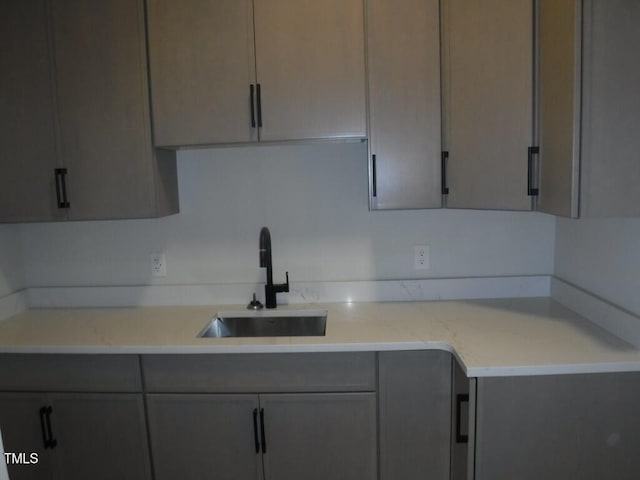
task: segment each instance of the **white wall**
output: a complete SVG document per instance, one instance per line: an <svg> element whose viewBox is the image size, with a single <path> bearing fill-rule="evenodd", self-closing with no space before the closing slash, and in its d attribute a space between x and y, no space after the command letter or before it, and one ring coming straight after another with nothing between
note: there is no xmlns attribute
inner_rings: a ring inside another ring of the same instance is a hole
<svg viewBox="0 0 640 480"><path fill-rule="evenodd" d="M535 213L463 211L414 211L368 212L366 146L360 143L324 143L312 145L287 145L182 151L178 154L181 213L164 219L20 225L24 252L27 285L34 286L119 285L228 283L264 281L258 262L258 236L261 225L269 226L272 234L275 282L284 280L284 271L289 270L291 280L357 280L538 274L552 274L555 224L553 217ZM430 244L432 269L425 274L413 272L413 246L417 244ZM150 278L149 254L155 251L166 252L169 276L159 280Z"/></svg>
<svg viewBox="0 0 640 480"><path fill-rule="evenodd" d="M25 285L22 252L18 227L14 225L0 225L0 298L22 289Z"/></svg>
<svg viewBox="0 0 640 480"><path fill-rule="evenodd" d="M555 272L557 276L593 293L640 316L640 218L624 219L590 219L572 220L557 218L556 230Z"/></svg>

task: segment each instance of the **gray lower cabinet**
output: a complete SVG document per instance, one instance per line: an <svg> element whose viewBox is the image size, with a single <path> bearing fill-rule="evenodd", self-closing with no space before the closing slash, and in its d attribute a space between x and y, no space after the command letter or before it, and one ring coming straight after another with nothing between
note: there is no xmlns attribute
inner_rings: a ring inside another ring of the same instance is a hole
<svg viewBox="0 0 640 480"><path fill-rule="evenodd" d="M237 395L229 394L149 394L147 400L150 433L156 480L181 478L186 480L207 478L232 479L319 479L333 478L360 480L368 480L376 477L376 450L375 393L308 394L292 394Z"/></svg>
<svg viewBox="0 0 640 480"><path fill-rule="evenodd" d="M105 479L151 479L146 436L142 396L138 394L107 394L57 393L53 394L0 393L0 422L6 451L17 453L38 454L38 462L34 465L8 465L11 480L57 478L68 480Z"/></svg>
<svg viewBox="0 0 640 480"><path fill-rule="evenodd" d="M47 405L46 399L42 394L34 393L0 393L0 422L5 452L10 453L25 454L29 464L14 464L8 460L7 464L9 476L13 480L41 480L54 478L53 473L53 461L49 449L44 447L44 436L40 410ZM35 463L31 463L33 453L38 457Z"/></svg>
<svg viewBox="0 0 640 480"><path fill-rule="evenodd" d="M147 401L150 441L153 454L155 480L170 480L179 479L190 480L209 478L243 480L260 478L262 467L260 451L256 446L259 441L258 399L256 395L210 394L148 394Z"/></svg>
<svg viewBox="0 0 640 480"><path fill-rule="evenodd" d="M150 440L156 480L180 478L186 480L203 478L288 480L315 479L371 480L377 478L377 436L375 378L375 353L305 354L189 355L143 355Z"/></svg>
<svg viewBox="0 0 640 480"><path fill-rule="evenodd" d="M448 352L438 351L413 351L409 352L380 352L379 357L379 388L380 472L380 480L415 479L446 480L450 478L450 450L451 380L452 357Z"/></svg>
<svg viewBox="0 0 640 480"><path fill-rule="evenodd" d="M564 480L569 479L592 480L612 479L621 480L634 480L640 477L640 416L638 412L638 400L640 396L640 373L612 373L605 374L483 378L477 379L477 390L475 394L475 476L475 480Z"/></svg>
<svg viewBox="0 0 640 480"><path fill-rule="evenodd" d="M262 427L265 434L263 447L264 478L268 480L297 480L302 478L312 480L338 479L349 480L374 480L377 474L376 423L376 396L374 392L362 393L277 394L260 395L260 405L264 420Z"/></svg>
<svg viewBox="0 0 640 480"><path fill-rule="evenodd" d="M33 452L39 457L36 464L9 464L10 479L15 480L29 479L100 480L126 480L151 479L151 471L138 357L129 355L64 355L2 354L0 358L0 423L6 451L25 455L28 460Z"/></svg>
<svg viewBox="0 0 640 480"><path fill-rule="evenodd" d="M466 376L457 361L453 360L452 383L452 399L451 407L452 411L451 420L451 480L468 480L468 475L469 438L470 434L469 427L470 381Z"/></svg>

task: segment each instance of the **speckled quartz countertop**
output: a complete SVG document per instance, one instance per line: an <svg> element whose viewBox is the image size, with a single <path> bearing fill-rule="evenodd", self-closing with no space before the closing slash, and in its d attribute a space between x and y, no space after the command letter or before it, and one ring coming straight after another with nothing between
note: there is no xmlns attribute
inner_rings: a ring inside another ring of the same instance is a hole
<svg viewBox="0 0 640 480"><path fill-rule="evenodd" d="M278 308L284 310L325 309L329 312L325 337L220 338L196 338L217 311L242 310L242 306L107 308L83 309L32 309L0 322L0 353L173 353L235 353L371 351L427 349L444 349L454 353L469 377L629 371L640 371L640 351L549 298L522 298L516 299L453 301L293 305Z"/></svg>

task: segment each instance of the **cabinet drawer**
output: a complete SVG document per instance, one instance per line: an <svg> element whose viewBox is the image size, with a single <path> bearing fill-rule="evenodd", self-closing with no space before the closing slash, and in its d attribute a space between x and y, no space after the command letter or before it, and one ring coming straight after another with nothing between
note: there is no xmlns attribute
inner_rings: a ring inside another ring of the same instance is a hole
<svg viewBox="0 0 640 480"><path fill-rule="evenodd" d="M217 393L276 392L306 392L375 391L375 354L371 352L347 353L310 353L260 354L143 355L143 369L146 392L208 392Z"/></svg>
<svg viewBox="0 0 640 480"><path fill-rule="evenodd" d="M136 392L141 391L141 381L138 357L134 355L78 355L56 354L2 354L0 358L0 391L72 391L95 392Z"/></svg>

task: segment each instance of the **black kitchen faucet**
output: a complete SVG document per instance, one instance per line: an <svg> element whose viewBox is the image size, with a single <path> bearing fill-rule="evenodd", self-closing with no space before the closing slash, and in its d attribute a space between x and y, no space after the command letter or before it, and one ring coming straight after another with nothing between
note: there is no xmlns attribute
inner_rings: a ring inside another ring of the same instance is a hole
<svg viewBox="0 0 640 480"><path fill-rule="evenodd" d="M277 304L276 298L276 294L282 292L289 292L289 283L288 272L286 272L286 283L282 284L274 284L273 281L272 262L271 241L270 230L266 227L262 227L260 232L259 243L260 267L266 268L266 278L267 282L265 285L265 308L276 308Z"/></svg>

